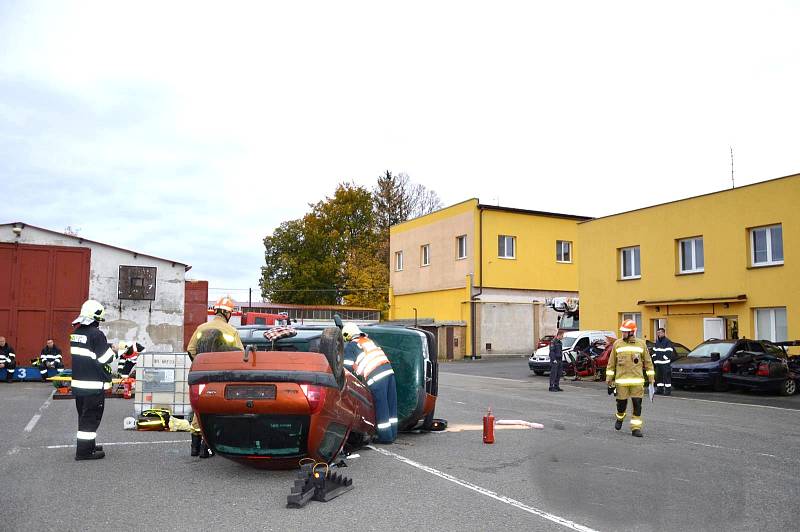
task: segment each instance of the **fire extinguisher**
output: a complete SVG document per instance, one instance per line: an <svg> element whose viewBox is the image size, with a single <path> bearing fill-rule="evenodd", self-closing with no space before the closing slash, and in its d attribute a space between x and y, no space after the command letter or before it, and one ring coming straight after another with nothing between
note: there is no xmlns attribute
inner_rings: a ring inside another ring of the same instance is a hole
<svg viewBox="0 0 800 532"><path fill-rule="evenodd" d="M493 444L495 440L494 437L494 430L495 418L492 413L490 406L487 413L483 418L483 442L486 444Z"/></svg>
<svg viewBox="0 0 800 532"><path fill-rule="evenodd" d="M132 396L131 391L131 382L127 379L123 381L123 397L126 399L131 399Z"/></svg>

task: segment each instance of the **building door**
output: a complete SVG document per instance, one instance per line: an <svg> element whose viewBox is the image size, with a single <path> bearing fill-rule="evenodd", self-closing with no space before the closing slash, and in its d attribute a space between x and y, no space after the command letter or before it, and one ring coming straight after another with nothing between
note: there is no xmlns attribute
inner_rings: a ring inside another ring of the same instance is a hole
<svg viewBox="0 0 800 532"><path fill-rule="evenodd" d="M453 327L446 327L446 356L447 360L452 360L454 357L454 331Z"/></svg>
<svg viewBox="0 0 800 532"><path fill-rule="evenodd" d="M208 281L186 281L185 287L184 330L183 335L184 343L183 345L185 350L188 345L189 341L196 328L201 324L207 321L208 297Z"/></svg>
<svg viewBox="0 0 800 532"><path fill-rule="evenodd" d="M703 323L704 332L703 337L704 341L711 339L725 339L725 320L722 318L704 318Z"/></svg>
<svg viewBox="0 0 800 532"><path fill-rule="evenodd" d="M664 318L651 319L652 326L651 337L653 339L657 338L656 333L658 329L662 328L666 330L666 326L667 320Z"/></svg>
<svg viewBox="0 0 800 532"><path fill-rule="evenodd" d="M69 335L72 331L71 322L77 315L83 302L88 298L91 249L85 248L19 244L0 244L0 330L15 349L20 365L27 365L29 360L37 356L49 337L62 349L65 366L71 363L69 352Z"/></svg>

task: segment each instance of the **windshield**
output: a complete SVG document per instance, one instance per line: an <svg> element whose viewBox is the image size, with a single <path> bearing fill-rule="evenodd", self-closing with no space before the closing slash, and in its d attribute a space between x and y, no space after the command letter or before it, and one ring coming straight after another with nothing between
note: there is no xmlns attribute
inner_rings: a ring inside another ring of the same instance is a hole
<svg viewBox="0 0 800 532"><path fill-rule="evenodd" d="M689 353L687 357L698 358L704 357L709 358L713 352L720 353L720 357L725 357L735 344L732 342L718 342L716 343L702 344Z"/></svg>
<svg viewBox="0 0 800 532"><path fill-rule="evenodd" d="M578 338L572 337L564 337L562 340L562 347L565 349L569 348L573 346L577 339Z"/></svg>

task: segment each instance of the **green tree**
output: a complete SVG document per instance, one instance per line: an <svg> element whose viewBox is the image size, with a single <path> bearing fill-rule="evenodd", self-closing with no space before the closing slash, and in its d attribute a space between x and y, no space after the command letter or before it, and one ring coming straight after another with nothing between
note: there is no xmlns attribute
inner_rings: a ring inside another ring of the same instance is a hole
<svg viewBox="0 0 800 532"><path fill-rule="evenodd" d="M282 223L271 236L264 238L265 261L260 282L262 295L266 300L303 304L335 304L340 302L346 293L345 288L347 284L346 261L349 249L357 245L372 246L374 242L374 214L371 194L366 188L344 183L338 186L333 196L310 205L311 211L301 219Z"/></svg>

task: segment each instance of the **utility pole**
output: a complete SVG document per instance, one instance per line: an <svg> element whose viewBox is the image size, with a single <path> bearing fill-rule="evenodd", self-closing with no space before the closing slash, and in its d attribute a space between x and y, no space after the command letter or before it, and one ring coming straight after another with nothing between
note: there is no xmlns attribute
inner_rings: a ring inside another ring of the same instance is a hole
<svg viewBox="0 0 800 532"><path fill-rule="evenodd" d="M732 146L729 146L730 150L731 162L731 172L732 188L735 188L734 171L734 164L733 151Z"/></svg>
<svg viewBox="0 0 800 532"><path fill-rule="evenodd" d="M252 308L252 288L249 288L249 308L253 309Z"/></svg>

